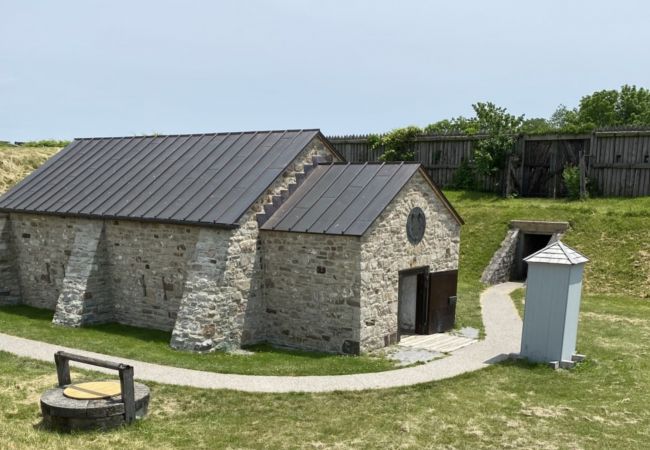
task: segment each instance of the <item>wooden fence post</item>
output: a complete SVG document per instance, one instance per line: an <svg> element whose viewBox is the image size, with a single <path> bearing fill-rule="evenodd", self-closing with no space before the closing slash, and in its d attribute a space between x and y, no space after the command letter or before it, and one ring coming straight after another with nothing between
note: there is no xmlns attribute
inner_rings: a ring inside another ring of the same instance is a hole
<svg viewBox="0 0 650 450"><path fill-rule="evenodd" d="M586 183L586 169L585 156L584 149L579 152L579 162L580 184L580 198L584 200L587 196Z"/></svg>
<svg viewBox="0 0 650 450"><path fill-rule="evenodd" d="M122 365L119 371L122 401L124 402L125 418L125 422L128 424L132 423L135 419L135 403L134 380L134 370L132 366Z"/></svg>

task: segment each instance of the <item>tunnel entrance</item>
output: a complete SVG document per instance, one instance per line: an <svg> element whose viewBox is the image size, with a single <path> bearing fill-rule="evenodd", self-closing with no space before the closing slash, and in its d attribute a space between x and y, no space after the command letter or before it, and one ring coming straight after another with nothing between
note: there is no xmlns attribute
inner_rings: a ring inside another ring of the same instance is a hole
<svg viewBox="0 0 650 450"><path fill-rule="evenodd" d="M508 281L524 281L527 276L527 264L522 260L526 257L545 247L550 243L560 238L569 228L569 222L534 221L526 220L511 220L509 228L499 248L494 254L489 264L485 269L481 278L482 282L488 284L496 284Z"/></svg>
<svg viewBox="0 0 650 450"><path fill-rule="evenodd" d="M553 234L544 234L520 233L512 269L510 277L510 281L525 281L527 277L528 265L522 260L526 257L542 249L548 245Z"/></svg>

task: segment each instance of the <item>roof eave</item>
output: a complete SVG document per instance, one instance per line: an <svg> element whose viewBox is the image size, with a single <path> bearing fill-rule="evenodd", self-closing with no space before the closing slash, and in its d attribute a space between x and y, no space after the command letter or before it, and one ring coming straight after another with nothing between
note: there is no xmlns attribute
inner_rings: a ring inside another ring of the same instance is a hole
<svg viewBox="0 0 650 450"><path fill-rule="evenodd" d="M6 208L0 208L0 213L13 214L11 213L53 216L62 218L71 217L92 220L113 220L152 223L163 223L179 225L198 226L225 229L235 229L240 228L240 224L234 223L203 222L193 221L184 221L171 219L134 217L124 216L112 216L88 214L42 211L25 210Z"/></svg>

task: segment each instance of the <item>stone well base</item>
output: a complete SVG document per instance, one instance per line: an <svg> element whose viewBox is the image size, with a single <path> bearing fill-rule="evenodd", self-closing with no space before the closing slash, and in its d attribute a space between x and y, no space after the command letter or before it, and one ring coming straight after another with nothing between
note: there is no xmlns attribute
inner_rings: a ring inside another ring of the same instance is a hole
<svg viewBox="0 0 650 450"><path fill-rule="evenodd" d="M104 399L94 400L80 400L68 398L62 394L67 385L48 390L41 397L41 408L44 426L49 429L67 432L76 430L107 429L114 428L125 424L124 413L124 405L120 395ZM140 383L134 383L136 418L143 418L147 412L150 396L149 388L145 385Z"/></svg>

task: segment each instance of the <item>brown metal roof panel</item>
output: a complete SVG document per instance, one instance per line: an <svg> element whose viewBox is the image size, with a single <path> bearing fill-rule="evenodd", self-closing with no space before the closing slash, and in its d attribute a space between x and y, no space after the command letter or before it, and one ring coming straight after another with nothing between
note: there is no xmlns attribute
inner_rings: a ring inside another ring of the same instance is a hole
<svg viewBox="0 0 650 450"><path fill-rule="evenodd" d="M214 223L232 226L268 188L314 137L320 135L318 130L289 130L251 133L133 137L125 138L101 138L76 140L59 154L0 199L0 209L78 215L86 217L109 217L199 223Z"/></svg>
<svg viewBox="0 0 650 450"><path fill-rule="evenodd" d="M419 164L333 164L320 166L314 172L261 228L267 230L271 229L284 231L336 234L359 236L364 234L368 228L385 209L419 168Z"/></svg>
<svg viewBox="0 0 650 450"><path fill-rule="evenodd" d="M76 148L80 146L80 141L74 141L49 159L42 165L30 174L24 179L16 184L12 189L0 196L0 205L5 208L16 200L28 194L34 186L40 183L43 178L47 176L49 172L56 169L62 162L69 158Z"/></svg>
<svg viewBox="0 0 650 450"><path fill-rule="evenodd" d="M83 146L76 148L70 158L66 158L66 162L52 167L47 171L41 172L26 189L16 188L21 191L6 204L7 207L33 207L35 203L38 203L43 193L56 187L61 180L62 174L65 173L67 165L74 165L76 161L91 149L100 144L100 140L94 140Z"/></svg>
<svg viewBox="0 0 650 450"><path fill-rule="evenodd" d="M69 188L61 192L51 199L51 203L47 205L43 205L43 210L68 211L82 199L88 196L88 192L93 186L97 186L101 184L99 180L102 174L107 173L112 174L111 167L115 158L111 156L120 153L130 140L125 140L119 139L114 141L114 145L106 148L102 152L104 153L103 157L95 161L92 166L86 169L82 175L77 176L75 180L70 184ZM112 176L108 179L112 182Z"/></svg>
<svg viewBox="0 0 650 450"><path fill-rule="evenodd" d="M182 182L172 188L164 200L153 206L146 214L153 217L174 216L174 213L186 205L189 200L197 196L203 188L217 178L220 170L227 165L233 153L238 151L249 143L257 135L250 133L240 133L242 134L231 135L218 146L214 151L213 155L194 171L186 176Z"/></svg>
<svg viewBox="0 0 650 450"><path fill-rule="evenodd" d="M219 139L217 143L226 136L206 135L197 139L193 139L182 152L178 149L179 155L175 160L169 159L161 165L150 174L148 184L140 189L130 203L128 207L120 211L120 215L134 216L138 217L142 216L166 196L169 188L180 183L185 176L189 168L198 160L202 160L214 150L215 139Z"/></svg>
<svg viewBox="0 0 650 450"><path fill-rule="evenodd" d="M93 211L108 216L118 216L129 217L123 212L129 209L131 203L140 192L144 191L155 175L156 171L168 164L176 164L182 153L192 146L197 137L179 136L172 140L166 146L161 146L155 151L150 153L144 158L130 168L126 175L127 183L122 183L119 188L114 194L114 197L110 199L99 208Z"/></svg>
<svg viewBox="0 0 650 450"><path fill-rule="evenodd" d="M364 234L368 228L390 204L400 191L416 172L418 166L414 165L402 165L392 177L377 194L375 198L361 211L358 218L350 224L350 226L345 230L345 234L355 235L360 236Z"/></svg>
<svg viewBox="0 0 650 450"><path fill-rule="evenodd" d="M329 229L336 224L339 219L345 212L349 206L362 192L366 184L370 182L380 169L381 165L354 165L363 168L356 176L351 178L343 191L337 197L333 203L327 208L326 212L316 219L316 221L310 226L310 230L314 232L323 233L328 232ZM349 175L353 172L347 172Z"/></svg>
<svg viewBox="0 0 650 450"><path fill-rule="evenodd" d="M231 191L235 189L237 183L262 160L273 147L279 142L282 135L276 133L265 135L268 137L259 145L244 152L240 153L234 157L229 167L233 170L226 171L218 185L204 201L198 203L194 209L188 214L183 216L183 220L222 223L217 216L206 217L228 194ZM233 195L239 196L244 190L244 188L238 188Z"/></svg>
<svg viewBox="0 0 650 450"><path fill-rule="evenodd" d="M135 200L131 202L132 204L128 214L133 216L140 217L147 216L152 209L158 207L161 203L168 204L166 201L169 197L170 192L176 187L180 185L188 185L184 181L195 168L206 160L215 150L219 143L225 139L226 135L207 135L202 138L189 150L179 159L175 165L167 165L164 171L158 174L146 189L146 192L141 192Z"/></svg>
<svg viewBox="0 0 650 450"><path fill-rule="evenodd" d="M111 156L104 171L96 177L89 179L89 184L82 189L80 189L76 198L72 199L70 203L66 206L65 210L72 213L77 213L90 210L90 205L97 203L99 198L108 190L115 189L120 176L121 170L131 162L147 144L144 139L131 139L129 143L111 155Z"/></svg>
<svg viewBox="0 0 650 450"><path fill-rule="evenodd" d="M124 195L123 187L131 182L131 187L133 184L133 167L140 167L147 162L151 158L150 153L161 151L172 145L174 141L178 140L180 136L166 136L149 139L142 139L142 145L137 147L137 152L133 151L126 157L120 160L119 167L116 172L112 172L110 177L104 180L101 187L93 197L92 201L86 203L80 212L83 213L101 215L105 210L109 208Z"/></svg>
<svg viewBox="0 0 650 450"><path fill-rule="evenodd" d="M216 161L210 165L210 169L216 170L211 178L205 181L202 185L198 185L193 189L183 194L182 198L182 202L174 202L173 206L167 208L155 216L162 219L176 217L185 220L196 212L197 209L206 202L212 205L219 199L221 190L229 175L233 173L241 162L242 158L236 158L242 153L247 155L251 153L254 148L261 145L269 138L269 134L262 134L258 133L253 135L251 140L230 149L223 159Z"/></svg>
<svg viewBox="0 0 650 450"><path fill-rule="evenodd" d="M321 232L325 229L314 226L320 218L329 213L330 209L334 203L349 186L352 180L355 180L359 173L363 169L363 165L345 166L335 165L327 173L328 177L323 177L320 184L319 189L312 190L309 194L312 197L305 203L312 205L308 211L299 221L294 224L293 229L314 232Z"/></svg>
<svg viewBox="0 0 650 450"><path fill-rule="evenodd" d="M74 190L75 186L89 176L92 176L92 166L97 159L101 158L105 150L113 145L110 140L99 140L92 148L76 157L73 161L66 165L61 166L56 173L56 177L46 182L41 182L39 189L33 193L31 198L28 204L30 209L38 211L57 211L56 203L59 198L68 194Z"/></svg>
<svg viewBox="0 0 650 450"><path fill-rule="evenodd" d="M290 149L299 134L295 132L288 132L283 135L274 144L267 148L259 147L257 159L250 158L242 168L245 173L241 175L233 174L233 186L209 211L205 213L201 220L214 220L228 224L228 220L237 221L241 215L245 213L248 208L237 207L236 205L251 204L256 201L281 173L284 169L294 158ZM227 217L233 219L226 219L223 215Z"/></svg>
<svg viewBox="0 0 650 450"><path fill-rule="evenodd" d="M267 229L272 229L276 227L281 227L283 228L290 227L302 216L302 212L299 213L294 211L300 209L300 203L305 193L314 188L321 176L325 174L327 170L326 166L318 166L313 171L300 186L278 209L279 210L267 220L262 228Z"/></svg>
<svg viewBox="0 0 650 450"><path fill-rule="evenodd" d="M259 159L249 158L248 163L243 169L247 172L243 175L232 175L234 186L208 211L201 217L200 221L215 221L219 223L226 223L237 222L248 208L241 205L251 205L267 190L274 181L296 157L301 150L308 144L312 137L309 133L302 133L294 131L284 133L273 145L266 148L261 146L257 151Z"/></svg>
<svg viewBox="0 0 650 450"><path fill-rule="evenodd" d="M334 234L345 234L347 229L354 221L358 219L360 215L368 204L375 198L398 170L398 166L394 165L382 165L377 173L366 185L355 199L347 205L345 210L336 221L327 229L327 233Z"/></svg>

